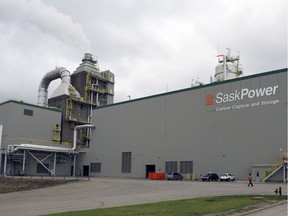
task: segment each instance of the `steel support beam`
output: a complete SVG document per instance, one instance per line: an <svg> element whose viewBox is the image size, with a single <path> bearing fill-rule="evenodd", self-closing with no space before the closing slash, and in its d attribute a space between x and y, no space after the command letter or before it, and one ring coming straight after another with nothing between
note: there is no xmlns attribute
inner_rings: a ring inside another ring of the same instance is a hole
<svg viewBox="0 0 288 216"><path fill-rule="evenodd" d="M44 159L40 160L29 151L27 152L37 161L51 174L53 174L51 170L47 167L44 165L42 161L46 160L48 157L52 155L52 153L46 157Z"/></svg>
<svg viewBox="0 0 288 216"><path fill-rule="evenodd" d="M5 149L5 155L4 168L4 175L8 174L7 173L7 152Z"/></svg>
<svg viewBox="0 0 288 216"><path fill-rule="evenodd" d="M26 150L24 150L23 157L23 161L22 170L22 174L26 173L25 172L25 168L26 158Z"/></svg>

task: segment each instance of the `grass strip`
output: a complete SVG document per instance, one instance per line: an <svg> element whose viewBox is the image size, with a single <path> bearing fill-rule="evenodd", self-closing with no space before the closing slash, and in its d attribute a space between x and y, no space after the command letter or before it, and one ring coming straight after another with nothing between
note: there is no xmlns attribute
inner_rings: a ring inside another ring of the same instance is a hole
<svg viewBox="0 0 288 216"><path fill-rule="evenodd" d="M217 197L213 197L190 199L170 201L162 201L162 202L128 206L108 208L100 208L91 210L68 212L63 213L51 214L46 216L112 216L148 216L152 215L163 216L193 216L213 214L214 215L232 215L233 213L237 213L253 209L254 208L268 204L270 204L281 201L286 199L287 201L287 196L276 197L276 196L221 196Z"/></svg>

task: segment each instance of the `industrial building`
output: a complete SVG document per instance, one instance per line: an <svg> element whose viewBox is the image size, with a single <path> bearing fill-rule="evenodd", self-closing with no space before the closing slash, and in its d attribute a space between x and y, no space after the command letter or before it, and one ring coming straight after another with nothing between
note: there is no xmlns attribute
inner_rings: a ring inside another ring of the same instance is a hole
<svg viewBox="0 0 288 216"><path fill-rule="evenodd" d="M7 101L0 104L0 120L1 172L7 175L49 175L109 177L146 178L150 172L162 173L179 172L188 180L199 179L210 170L217 173L228 172L233 173L237 179L246 179L250 171L256 181L287 181L287 68L244 77L237 57L232 57L230 52L226 55L219 56L219 63L216 68L215 83L196 85L189 88L118 103L113 103L115 76L110 70L101 72L91 54L85 54L81 64L72 74L64 68L57 68L44 76L39 87L38 105L17 101ZM61 78L62 82L49 99L47 97L49 82Z"/></svg>

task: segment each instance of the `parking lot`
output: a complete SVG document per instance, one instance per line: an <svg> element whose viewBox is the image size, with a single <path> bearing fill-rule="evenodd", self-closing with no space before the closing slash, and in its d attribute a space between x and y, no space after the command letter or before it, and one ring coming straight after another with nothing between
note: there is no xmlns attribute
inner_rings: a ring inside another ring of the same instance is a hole
<svg viewBox="0 0 288 216"><path fill-rule="evenodd" d="M20 215L24 216L37 215L59 212L119 206L156 202L166 200L171 200L192 198L212 196L237 195L274 195L274 189L281 187L283 195L287 195L287 185L282 183L255 183L253 187L247 187L247 182L217 182L185 181L150 180L138 179L123 179L101 178L96 178L89 181L81 181L74 183L47 188L33 190L21 192L16 192L5 194L0 194L0 209L1 215L10 216Z"/></svg>

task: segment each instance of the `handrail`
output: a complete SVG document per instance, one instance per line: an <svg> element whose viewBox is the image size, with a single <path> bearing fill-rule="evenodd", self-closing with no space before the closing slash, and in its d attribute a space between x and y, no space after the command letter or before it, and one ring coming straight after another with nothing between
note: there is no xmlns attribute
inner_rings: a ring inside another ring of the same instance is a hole
<svg viewBox="0 0 288 216"><path fill-rule="evenodd" d="M283 163L283 159L282 159L278 161L269 168L262 174L260 180L261 178L261 182L262 181L267 177L275 170L279 168ZM286 157L287 159L288 151L284 152L286 153L283 153L282 157L284 158Z"/></svg>

